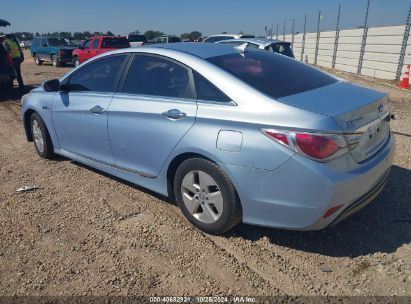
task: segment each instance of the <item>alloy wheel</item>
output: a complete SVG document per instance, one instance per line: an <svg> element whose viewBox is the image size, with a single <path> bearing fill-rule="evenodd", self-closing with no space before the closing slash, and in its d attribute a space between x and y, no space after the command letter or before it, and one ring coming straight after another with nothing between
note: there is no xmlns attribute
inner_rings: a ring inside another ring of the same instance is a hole
<svg viewBox="0 0 411 304"><path fill-rule="evenodd" d="M190 171L183 179L181 186L181 191L184 204L190 214L198 220L204 223L214 223L221 217L223 210L223 197L217 182L208 174L202 171Z"/></svg>
<svg viewBox="0 0 411 304"><path fill-rule="evenodd" d="M32 127L33 136L35 144L37 148L40 153L43 153L44 149L44 144L43 135L39 124L37 120L33 120Z"/></svg>

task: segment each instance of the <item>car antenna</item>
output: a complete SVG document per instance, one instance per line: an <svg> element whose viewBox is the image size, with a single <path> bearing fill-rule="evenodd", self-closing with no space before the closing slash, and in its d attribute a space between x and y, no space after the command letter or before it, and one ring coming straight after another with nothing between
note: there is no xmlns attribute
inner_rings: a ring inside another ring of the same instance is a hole
<svg viewBox="0 0 411 304"><path fill-rule="evenodd" d="M234 47L235 49L242 53L244 53L248 45L248 43L246 42L242 44Z"/></svg>

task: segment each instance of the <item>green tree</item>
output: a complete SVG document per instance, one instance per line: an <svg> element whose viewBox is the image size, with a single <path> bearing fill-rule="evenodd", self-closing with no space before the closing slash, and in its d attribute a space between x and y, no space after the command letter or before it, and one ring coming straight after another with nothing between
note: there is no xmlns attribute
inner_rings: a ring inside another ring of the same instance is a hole
<svg viewBox="0 0 411 304"><path fill-rule="evenodd" d="M137 29L129 33L129 35L136 35L140 34L140 31Z"/></svg>

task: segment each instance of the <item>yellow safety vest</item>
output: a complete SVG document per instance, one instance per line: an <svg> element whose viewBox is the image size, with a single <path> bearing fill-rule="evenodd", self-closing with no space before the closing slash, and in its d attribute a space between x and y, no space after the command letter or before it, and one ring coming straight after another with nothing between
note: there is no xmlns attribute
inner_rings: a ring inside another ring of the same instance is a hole
<svg viewBox="0 0 411 304"><path fill-rule="evenodd" d="M9 49L10 54L13 59L16 58L20 58L20 51L18 45L12 40L8 38L6 38L5 41Z"/></svg>

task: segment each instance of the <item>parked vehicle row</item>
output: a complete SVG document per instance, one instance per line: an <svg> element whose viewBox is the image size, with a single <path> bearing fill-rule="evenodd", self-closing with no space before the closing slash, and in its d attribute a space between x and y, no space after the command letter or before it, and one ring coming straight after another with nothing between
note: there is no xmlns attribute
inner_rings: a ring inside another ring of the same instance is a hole
<svg viewBox="0 0 411 304"><path fill-rule="evenodd" d="M85 41L83 45L74 50L72 53L73 58L72 59L74 66L77 66L93 57L106 52L117 49L126 48L130 47L130 44L126 36L98 36Z"/></svg>
<svg viewBox="0 0 411 304"><path fill-rule="evenodd" d="M394 139L390 131L390 113L387 94L344 81L291 58L272 52L213 43L170 43L115 51L90 60L61 78L49 81L22 98L23 121L28 140L33 141L38 154L45 159L58 154L139 185L176 200L183 213L194 226L206 232L216 234L229 230L240 222L265 226L299 230L317 230L336 223L370 203L380 192L386 184L394 153Z"/></svg>

